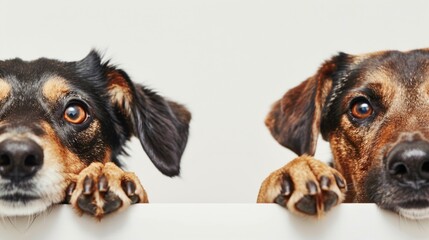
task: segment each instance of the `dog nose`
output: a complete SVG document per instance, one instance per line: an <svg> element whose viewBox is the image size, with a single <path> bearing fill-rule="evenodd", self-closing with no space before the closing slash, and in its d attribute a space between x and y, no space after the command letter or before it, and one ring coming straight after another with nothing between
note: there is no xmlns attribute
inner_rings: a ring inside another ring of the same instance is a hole
<svg viewBox="0 0 429 240"><path fill-rule="evenodd" d="M5 140L0 143L0 175L4 178L10 179L17 182L23 180L30 178L42 167L43 163L43 151L41 147L34 141L29 139L23 140Z"/></svg>
<svg viewBox="0 0 429 240"><path fill-rule="evenodd" d="M401 184L418 189L423 185L429 184L429 143L422 141L417 141L415 142L403 142L396 145L390 152L387 157L387 161L388 171L391 177L399 181Z"/></svg>

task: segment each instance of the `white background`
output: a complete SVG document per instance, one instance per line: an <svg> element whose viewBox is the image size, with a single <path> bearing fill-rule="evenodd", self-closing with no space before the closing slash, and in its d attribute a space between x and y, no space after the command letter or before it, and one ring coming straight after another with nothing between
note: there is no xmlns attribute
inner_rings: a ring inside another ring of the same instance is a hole
<svg viewBox="0 0 429 240"><path fill-rule="evenodd" d="M277 144L268 132L263 123L271 104L283 95L285 91L312 75L323 61L339 51L358 53L387 49L405 50L429 46L429 0L395 1L390 0L330 1L215 0L211 1L195 0L86 1L82 0L67 1L49 0L26 1L10 0L0 0L0 59L19 57L27 60L43 57L71 60L81 59L93 48L102 50L107 57L127 71L134 81L144 84L173 99L185 104L193 113L189 143L183 157L181 177L171 179L162 175L153 166L135 138L129 146L131 157L124 159L128 164L128 169L138 174L148 192L151 202L160 203L255 203L260 184L267 175L293 158L294 154ZM329 160L328 146L324 144L317 154L324 160Z"/></svg>

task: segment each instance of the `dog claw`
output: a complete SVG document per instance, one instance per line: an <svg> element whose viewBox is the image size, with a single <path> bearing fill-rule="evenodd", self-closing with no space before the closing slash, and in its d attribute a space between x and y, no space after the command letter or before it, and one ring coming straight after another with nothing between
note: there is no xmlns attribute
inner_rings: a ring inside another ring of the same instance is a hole
<svg viewBox="0 0 429 240"><path fill-rule="evenodd" d="M314 181L308 181L306 185L309 192L309 195L316 195L317 193L317 187L316 183L312 182Z"/></svg>
<svg viewBox="0 0 429 240"><path fill-rule="evenodd" d="M101 192L107 192L108 190L108 184L107 179L105 175L103 175L99 177L98 184L98 190Z"/></svg>
<svg viewBox="0 0 429 240"><path fill-rule="evenodd" d="M68 186L67 191L67 196L71 196L73 193L76 187L76 183L74 182L73 182Z"/></svg>
<svg viewBox="0 0 429 240"><path fill-rule="evenodd" d="M123 187L126 193L129 197L134 196L135 194L136 187L134 183L130 181L126 181L124 182L122 187Z"/></svg>
<svg viewBox="0 0 429 240"><path fill-rule="evenodd" d="M293 184L289 175L285 175L283 178L282 187L281 193L274 199L274 203L276 203L282 206L285 206L289 198L293 191Z"/></svg>
<svg viewBox="0 0 429 240"><path fill-rule="evenodd" d="M84 187L83 194L86 195L90 195L93 191L93 187L94 183L92 179L88 176L86 176L84 180Z"/></svg>
<svg viewBox="0 0 429 240"><path fill-rule="evenodd" d="M347 187L346 186L344 180L336 174L334 174L335 179L337 184L339 188L343 189Z"/></svg>
<svg viewBox="0 0 429 240"><path fill-rule="evenodd" d="M291 180L290 176L286 176L288 175L284 176L282 188L282 194L284 194L286 196L290 196L292 194L293 190L292 180Z"/></svg>
<svg viewBox="0 0 429 240"><path fill-rule="evenodd" d="M122 188L123 188L127 195L130 199L132 204L138 203L140 200L139 196L135 193L136 189L136 186L134 182L130 181L124 181L122 184Z"/></svg>
<svg viewBox="0 0 429 240"><path fill-rule="evenodd" d="M330 185L331 183L330 179L326 176L322 176L320 179L320 185L321 189L326 191L329 190Z"/></svg>
<svg viewBox="0 0 429 240"><path fill-rule="evenodd" d="M72 196L74 191L76 187L76 183L74 182L72 182L67 188L66 193L66 197L64 203L70 203L71 196Z"/></svg>

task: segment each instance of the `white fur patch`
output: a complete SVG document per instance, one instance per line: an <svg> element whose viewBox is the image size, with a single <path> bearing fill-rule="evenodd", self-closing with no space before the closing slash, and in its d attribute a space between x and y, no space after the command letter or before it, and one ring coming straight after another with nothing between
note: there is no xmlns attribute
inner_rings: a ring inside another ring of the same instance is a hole
<svg viewBox="0 0 429 240"><path fill-rule="evenodd" d="M17 187L7 191L6 190L0 191L0 196L10 196L16 194L26 195L36 197L37 199L25 202L16 202L0 200L0 216L26 216L35 214L43 211L54 204L63 201L65 195L64 186L64 179L60 172L60 166L51 162L47 165L45 161L44 166L38 172L29 182L29 184L33 184L34 188L30 190L24 190ZM3 185L8 184L9 180L0 179L0 186Z"/></svg>
<svg viewBox="0 0 429 240"><path fill-rule="evenodd" d="M419 209L413 208L398 208L397 210L400 215L409 219L416 220L418 220L429 219L429 207L425 208L421 208Z"/></svg>

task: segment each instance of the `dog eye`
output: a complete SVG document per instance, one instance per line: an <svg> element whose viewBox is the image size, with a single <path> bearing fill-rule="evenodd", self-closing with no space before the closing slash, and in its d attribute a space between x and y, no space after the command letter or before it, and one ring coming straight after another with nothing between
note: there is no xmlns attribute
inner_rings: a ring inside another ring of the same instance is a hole
<svg viewBox="0 0 429 240"><path fill-rule="evenodd" d="M354 118L359 119L365 119L371 116L373 112L373 109L370 103L365 99L359 99L353 102L351 106L351 114Z"/></svg>
<svg viewBox="0 0 429 240"><path fill-rule="evenodd" d="M69 105L68 105L65 110L63 116L66 121L73 124L81 124L87 120L88 119L88 115L84 107L78 104L74 103Z"/></svg>

